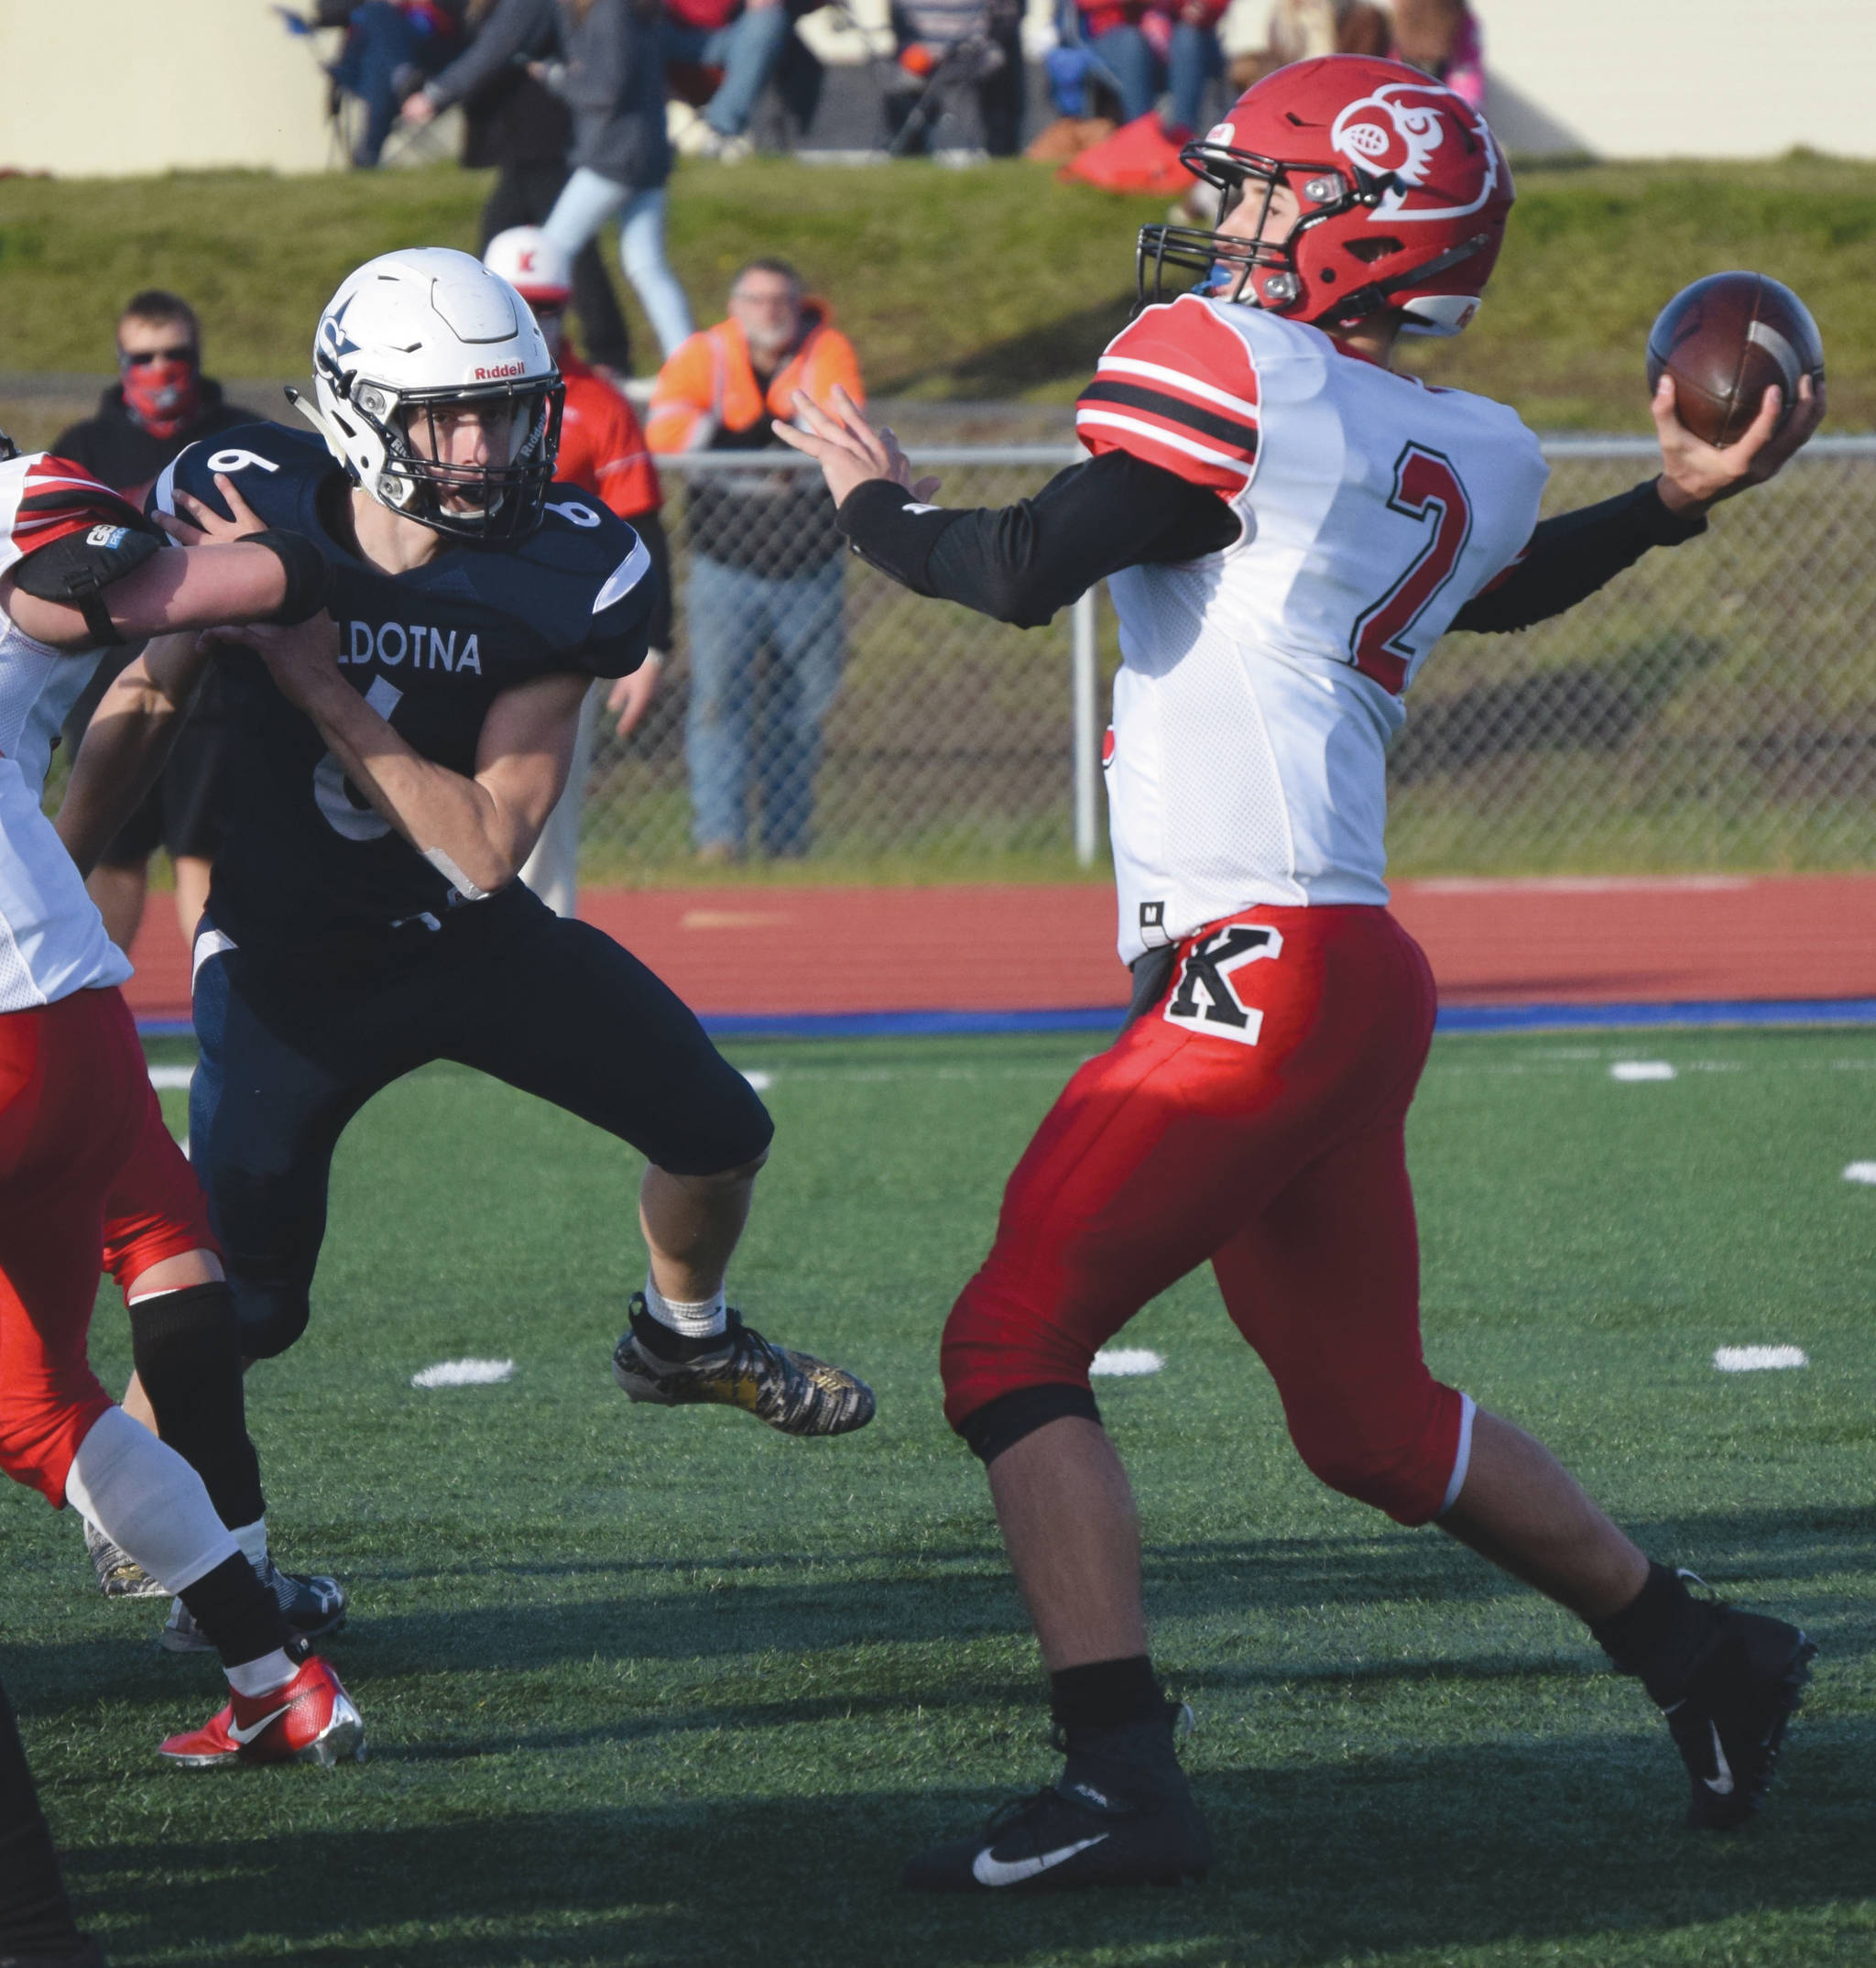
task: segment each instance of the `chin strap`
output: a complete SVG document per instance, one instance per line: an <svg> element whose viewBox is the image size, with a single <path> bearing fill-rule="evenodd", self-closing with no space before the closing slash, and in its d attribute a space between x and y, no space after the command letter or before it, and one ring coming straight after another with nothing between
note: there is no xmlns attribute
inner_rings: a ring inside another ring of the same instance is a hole
<svg viewBox="0 0 1876 1968"><path fill-rule="evenodd" d="M284 392L290 405L310 422L320 434L333 456L352 473L353 468L342 438L330 421L304 393L290 386Z"/></svg>

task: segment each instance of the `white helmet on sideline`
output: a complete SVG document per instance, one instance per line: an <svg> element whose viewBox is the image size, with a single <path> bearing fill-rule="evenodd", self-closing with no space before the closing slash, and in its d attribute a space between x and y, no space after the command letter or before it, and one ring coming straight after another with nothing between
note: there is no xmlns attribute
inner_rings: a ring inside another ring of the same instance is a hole
<svg viewBox="0 0 1876 1968"><path fill-rule="evenodd" d="M560 374L527 304L510 285L470 255L450 249L420 247L380 256L349 275L322 314L315 334L313 364L317 409L296 395L296 406L313 422L356 484L385 507L443 533L479 540L521 539L538 528L553 472L564 392ZM479 408L489 421L492 456L485 465L440 462L435 412L442 408ZM427 421L428 452L410 443L413 420Z"/></svg>
<svg viewBox="0 0 1876 1968"><path fill-rule="evenodd" d="M563 306L572 294L573 265L571 257L538 226L509 227L491 239L485 252L483 265L510 283L531 306Z"/></svg>

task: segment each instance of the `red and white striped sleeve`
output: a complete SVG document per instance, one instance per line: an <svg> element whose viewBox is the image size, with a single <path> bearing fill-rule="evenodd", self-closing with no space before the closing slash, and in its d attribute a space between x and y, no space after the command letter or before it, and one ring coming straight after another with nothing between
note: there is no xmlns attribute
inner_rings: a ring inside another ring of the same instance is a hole
<svg viewBox="0 0 1876 1968"><path fill-rule="evenodd" d="M141 532L153 530L148 522L123 497L92 478L82 467L49 454L34 454L0 464L0 575L8 573L24 558L72 534L96 528Z"/></svg>
<svg viewBox="0 0 1876 1968"><path fill-rule="evenodd" d="M1076 435L1093 456L1118 449L1231 499L1246 489L1255 474L1260 438L1259 382L1248 344L1200 301L1187 297L1147 311L1109 344L1075 407Z"/></svg>

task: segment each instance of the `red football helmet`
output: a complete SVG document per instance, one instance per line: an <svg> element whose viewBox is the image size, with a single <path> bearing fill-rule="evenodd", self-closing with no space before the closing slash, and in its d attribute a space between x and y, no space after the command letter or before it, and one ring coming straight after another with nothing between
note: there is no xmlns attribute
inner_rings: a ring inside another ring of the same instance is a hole
<svg viewBox="0 0 1876 1968"><path fill-rule="evenodd" d="M1402 311L1405 333L1456 334L1470 322L1498 256L1514 194L1508 161L1482 116L1450 90L1402 63L1361 56L1328 56L1282 67L1244 93L1223 122L1180 153L1188 169L1220 191L1219 223L1260 184L1266 214L1276 185L1285 184L1300 202L1300 216L1282 241L1238 237L1194 227L1149 226L1139 235L1138 280L1142 302L1166 300L1165 268L1200 272L1214 297L1243 301L1327 329L1347 327L1385 308Z"/></svg>

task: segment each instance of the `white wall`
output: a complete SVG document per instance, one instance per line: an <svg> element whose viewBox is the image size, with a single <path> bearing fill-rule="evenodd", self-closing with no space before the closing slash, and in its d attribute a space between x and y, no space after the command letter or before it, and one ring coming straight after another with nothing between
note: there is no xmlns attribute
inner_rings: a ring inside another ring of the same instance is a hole
<svg viewBox="0 0 1876 1968"><path fill-rule="evenodd" d="M1773 0L1471 0L1483 26L1492 91L1487 113L1507 147L1519 152L1580 150L1613 157L1772 157L1801 145L1848 157L1876 158L1876 0L1808 0L1802 6Z"/></svg>
<svg viewBox="0 0 1876 1968"><path fill-rule="evenodd" d="M123 175L223 165L270 166L283 171L322 170L332 162L316 40L290 38L264 0L0 0L0 166L50 171L60 176Z"/></svg>

